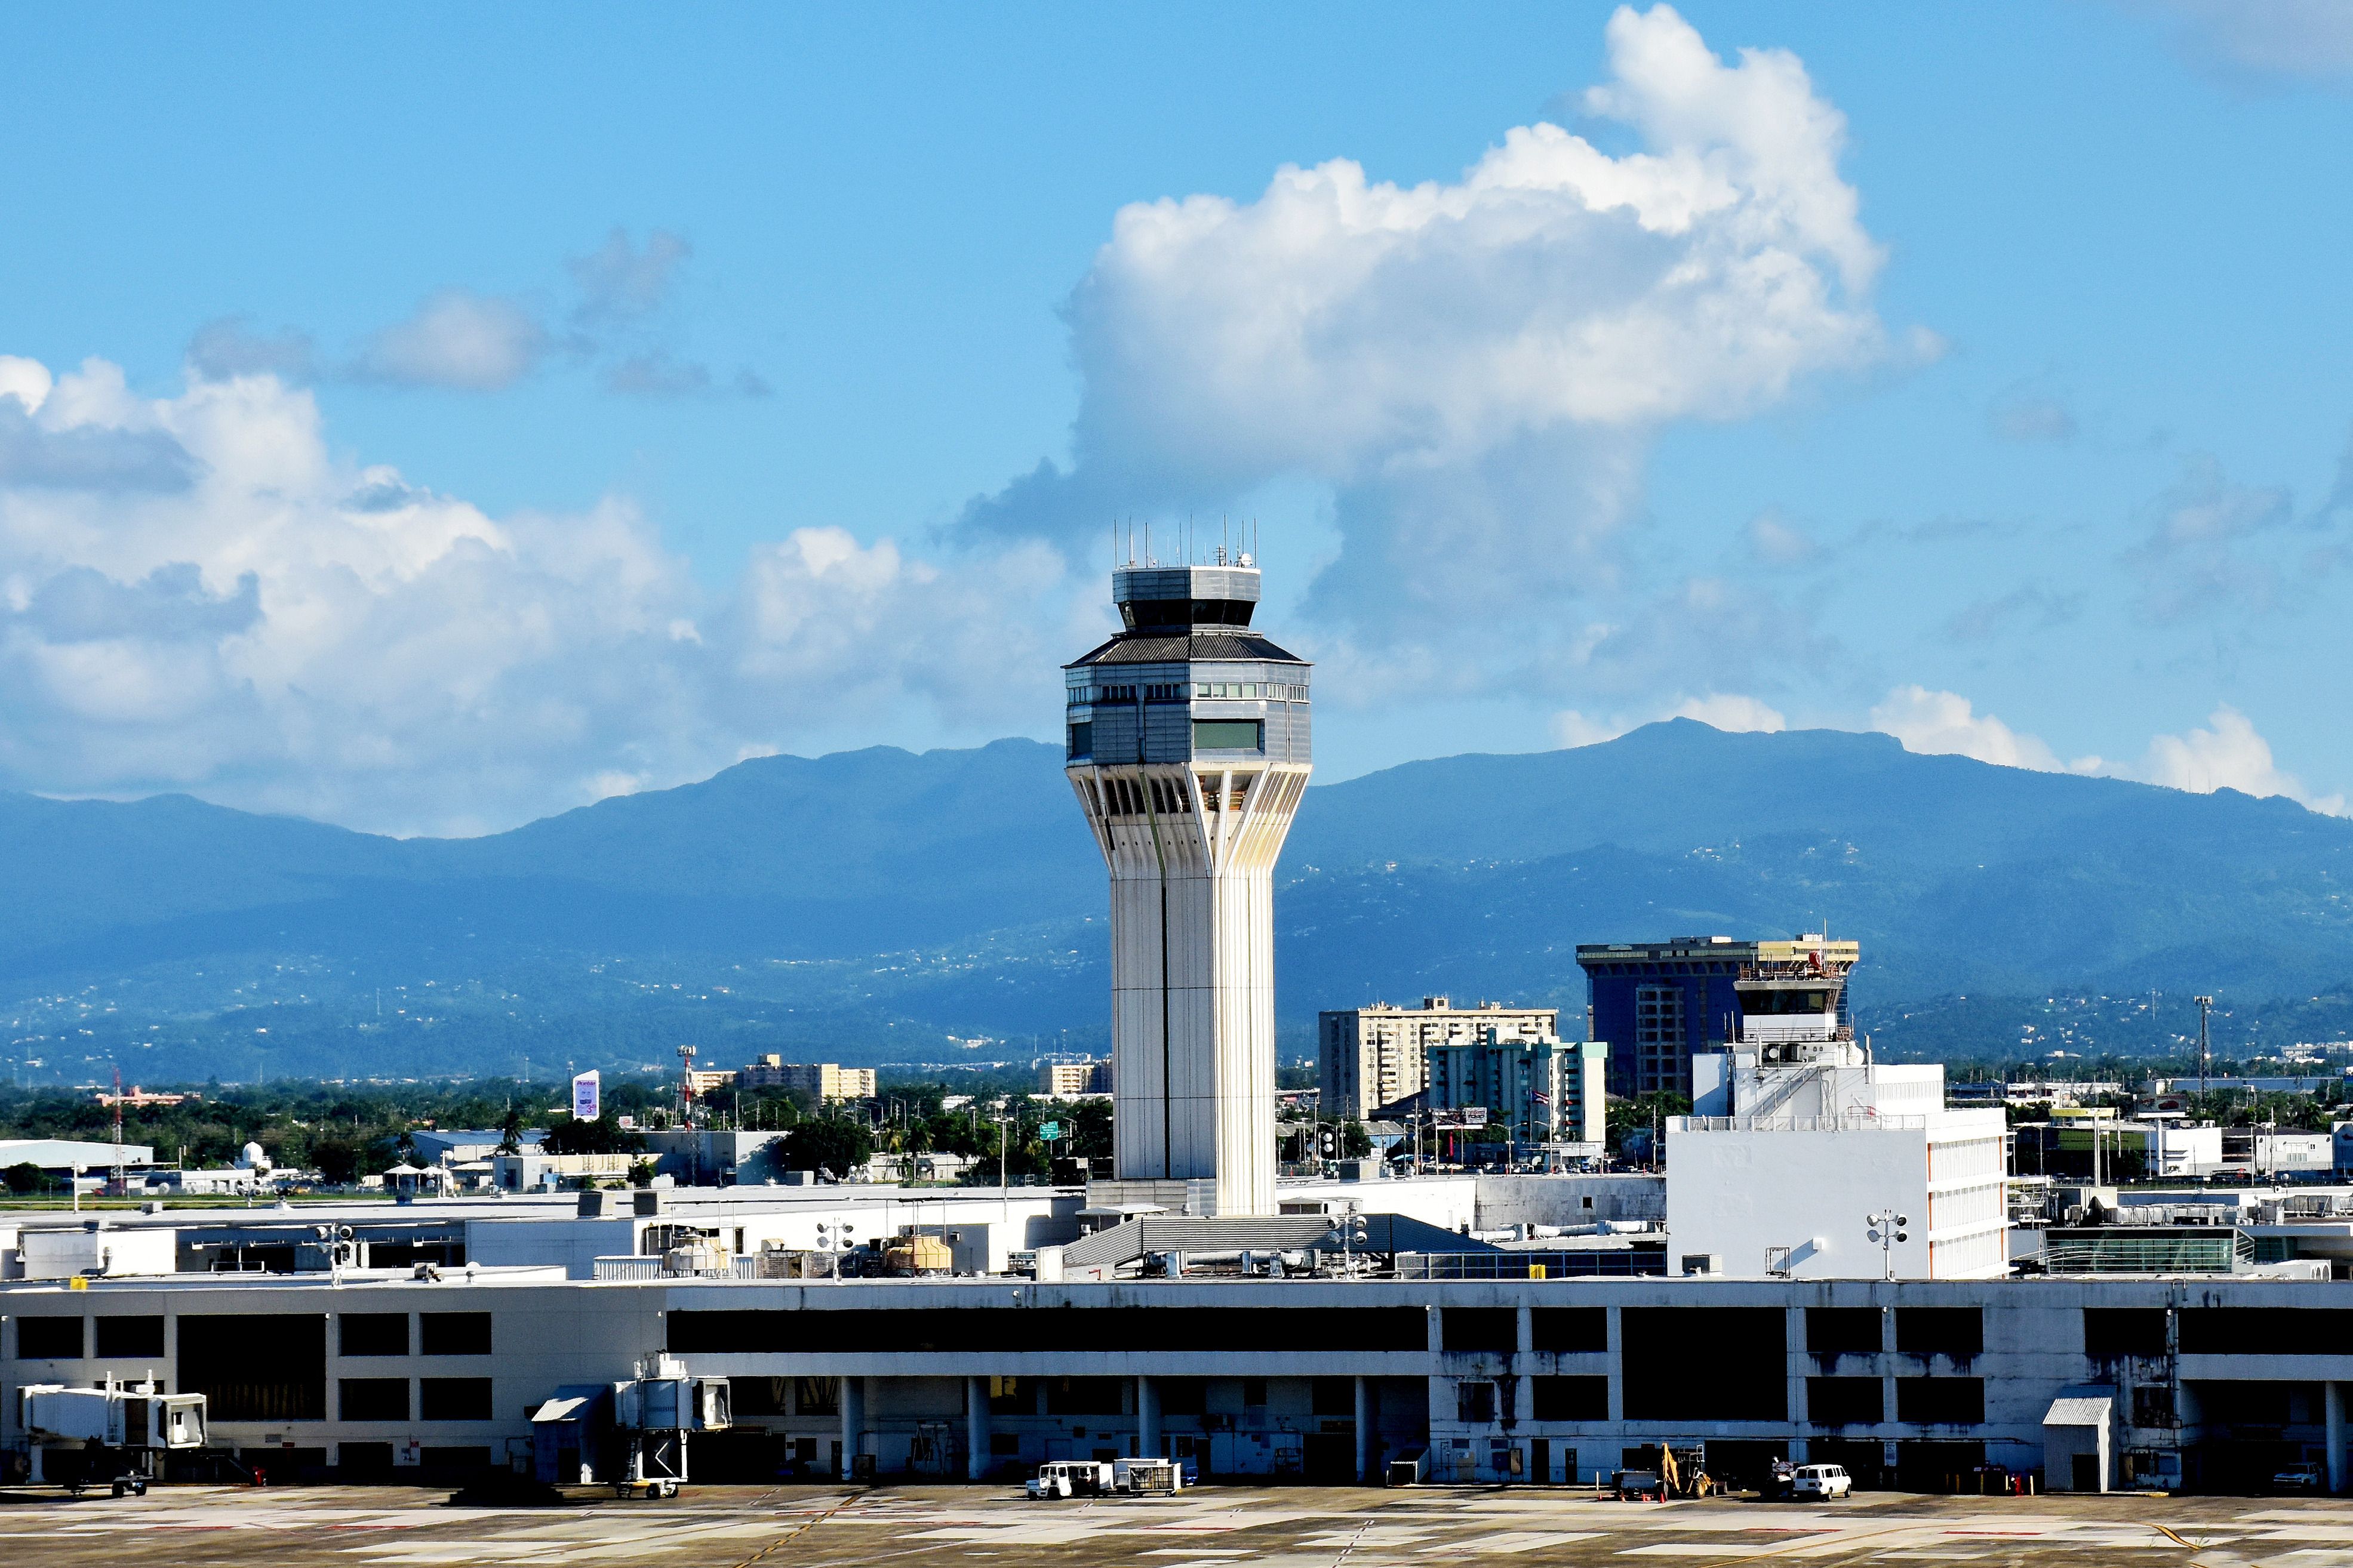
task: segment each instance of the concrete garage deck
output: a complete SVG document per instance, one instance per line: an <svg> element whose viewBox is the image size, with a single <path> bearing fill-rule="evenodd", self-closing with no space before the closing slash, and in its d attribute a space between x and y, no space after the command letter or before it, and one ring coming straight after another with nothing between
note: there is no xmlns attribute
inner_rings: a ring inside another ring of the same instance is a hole
<svg viewBox="0 0 2353 1568"><path fill-rule="evenodd" d="M33 1493L0 1494L0 1552L23 1564L298 1564L679 1563L841 1568L874 1563L1144 1564L1150 1568L1419 1568L1479 1556L1565 1564L1925 1562L1999 1564L2230 1563L2353 1564L2353 1500L2111 1496L2004 1500L1877 1493L1828 1508L1723 1501L1651 1505L1601 1502L1567 1491L1447 1489L1382 1490L1201 1489L1177 1499L1033 1504L998 1489L698 1488L670 1503L590 1501L546 1510L451 1507L445 1493L394 1489L171 1489L139 1499L64 1501Z"/></svg>

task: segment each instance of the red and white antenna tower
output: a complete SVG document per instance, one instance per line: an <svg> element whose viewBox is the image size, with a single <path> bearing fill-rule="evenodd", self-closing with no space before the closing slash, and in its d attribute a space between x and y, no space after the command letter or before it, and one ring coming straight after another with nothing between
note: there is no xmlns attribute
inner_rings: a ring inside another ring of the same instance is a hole
<svg viewBox="0 0 2353 1568"><path fill-rule="evenodd" d="M123 1143L122 1106L122 1084L118 1062L112 1069L112 1110L111 1125L113 1150L111 1175L116 1192L119 1195L126 1187L126 1166Z"/></svg>

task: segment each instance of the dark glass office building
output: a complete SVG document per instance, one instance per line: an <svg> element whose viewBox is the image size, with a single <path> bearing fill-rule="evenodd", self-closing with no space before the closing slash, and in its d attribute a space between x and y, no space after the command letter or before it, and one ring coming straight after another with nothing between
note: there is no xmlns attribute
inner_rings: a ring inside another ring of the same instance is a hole
<svg viewBox="0 0 2353 1568"><path fill-rule="evenodd" d="M1741 941L1721 936L1680 937L1662 942L1579 945L1576 955L1588 980L1588 1037L1609 1044L1608 1087L1613 1094L1663 1092L1692 1093L1691 1058L1696 1052L1726 1049L1736 1034L1734 1020L1740 1008L1734 982L1759 963L1782 964L1813 952L1850 966L1859 955L1859 944L1807 935L1791 940ZM1837 1018L1841 1026L1852 1025L1845 991L1841 988Z"/></svg>

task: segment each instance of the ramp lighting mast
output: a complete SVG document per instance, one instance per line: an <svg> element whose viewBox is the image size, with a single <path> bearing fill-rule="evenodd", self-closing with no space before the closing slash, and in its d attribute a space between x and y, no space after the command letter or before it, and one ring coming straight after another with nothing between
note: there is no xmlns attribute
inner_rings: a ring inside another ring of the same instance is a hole
<svg viewBox="0 0 2353 1568"><path fill-rule="evenodd" d="M1908 1241L1908 1216L1890 1210L1867 1215L1867 1239L1882 1246L1885 1279L1892 1281L1895 1278L1891 1247L1896 1243Z"/></svg>

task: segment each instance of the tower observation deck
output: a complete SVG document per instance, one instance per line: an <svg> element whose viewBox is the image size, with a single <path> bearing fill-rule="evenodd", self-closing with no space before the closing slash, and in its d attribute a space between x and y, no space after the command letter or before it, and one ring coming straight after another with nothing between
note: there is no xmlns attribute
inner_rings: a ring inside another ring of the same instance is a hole
<svg viewBox="0 0 2353 1568"><path fill-rule="evenodd" d="M1126 565L1113 573L1123 632L1065 668L1070 778L1110 869L1115 1173L1120 1180L1212 1180L1219 1214L1273 1213L1275 1079L1271 922L1271 873L1311 773L1309 665L1251 630L1261 576L1247 554L1228 564L1221 550L1217 565Z"/></svg>

